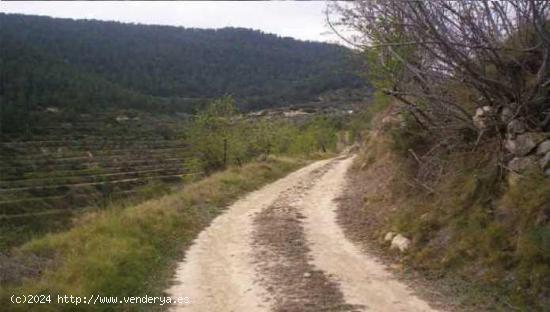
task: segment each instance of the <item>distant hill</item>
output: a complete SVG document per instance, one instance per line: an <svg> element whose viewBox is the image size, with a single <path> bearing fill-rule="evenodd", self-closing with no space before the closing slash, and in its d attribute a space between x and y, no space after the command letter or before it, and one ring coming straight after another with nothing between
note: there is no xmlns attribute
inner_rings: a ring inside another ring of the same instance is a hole
<svg viewBox="0 0 550 312"><path fill-rule="evenodd" d="M342 46L315 42L306 42L241 28L226 28L217 30L195 29L167 26L155 26L96 21L89 21L7 14L0 14L1 97L2 101L2 131L16 130L30 116L29 112L52 106L76 112L86 112L108 108L129 108L164 112L177 111L193 111L207 99L229 94L234 96L242 109L250 110L310 101L327 91L343 88L355 88L364 84L353 74L352 52Z"/></svg>

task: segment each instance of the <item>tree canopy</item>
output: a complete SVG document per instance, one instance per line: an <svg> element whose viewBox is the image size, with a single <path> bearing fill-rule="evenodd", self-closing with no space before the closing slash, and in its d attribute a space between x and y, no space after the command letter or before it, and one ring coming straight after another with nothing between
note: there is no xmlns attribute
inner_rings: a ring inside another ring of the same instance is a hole
<svg viewBox="0 0 550 312"><path fill-rule="evenodd" d="M242 28L226 28L217 30L131 24L85 20L77 20L9 14L0 14L0 46L2 81L0 92L3 102L3 124L23 116L33 109L50 106L65 107L78 111L109 107L119 107L151 110L194 111L197 106L211 99L231 94L241 109L256 109L315 100L321 92L335 89L361 86L361 81L353 74L352 52L342 46L316 42L305 42Z"/></svg>

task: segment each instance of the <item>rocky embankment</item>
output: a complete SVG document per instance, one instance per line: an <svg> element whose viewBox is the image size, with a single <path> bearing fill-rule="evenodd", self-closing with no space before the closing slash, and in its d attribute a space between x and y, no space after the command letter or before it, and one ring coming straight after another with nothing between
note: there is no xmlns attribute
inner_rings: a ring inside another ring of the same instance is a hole
<svg viewBox="0 0 550 312"><path fill-rule="evenodd" d="M505 159L507 162L506 168L518 175L525 171L531 169L531 170L540 169L546 176L550 176L550 133L540 131L540 129L531 129L526 121L518 117L511 108L504 108L498 114L491 106L486 106L478 108L473 119L474 125L479 129L482 134L493 129L500 124L505 126L504 148L508 152ZM509 177L513 179L518 176L513 174Z"/></svg>

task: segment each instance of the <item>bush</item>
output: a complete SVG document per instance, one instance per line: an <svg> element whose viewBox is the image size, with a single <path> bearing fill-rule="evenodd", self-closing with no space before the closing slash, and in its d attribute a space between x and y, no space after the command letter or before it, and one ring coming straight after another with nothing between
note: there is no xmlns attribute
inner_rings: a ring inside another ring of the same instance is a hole
<svg viewBox="0 0 550 312"><path fill-rule="evenodd" d="M249 120L237 114L237 110L234 101L230 96L212 102L205 110L198 113L194 122L189 128L189 158L186 165L191 168L198 169L207 174L231 165L240 165L260 157L266 159L270 154L309 155L318 152L325 153L336 149L339 128L336 121L325 116L319 116L308 120L301 126L295 125L291 121L283 119L267 119Z"/></svg>

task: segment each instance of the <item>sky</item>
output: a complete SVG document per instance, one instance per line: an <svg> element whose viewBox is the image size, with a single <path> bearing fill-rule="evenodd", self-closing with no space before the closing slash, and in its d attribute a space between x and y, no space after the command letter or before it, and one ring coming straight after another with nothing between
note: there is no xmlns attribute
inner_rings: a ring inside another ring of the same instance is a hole
<svg viewBox="0 0 550 312"><path fill-rule="evenodd" d="M250 28L279 35L305 40L332 42L338 42L337 38L326 25L324 10L326 5L326 1L277 1L272 2L256 1L242 2L220 1L195 1L183 2L161 1L112 1L98 2L94 1L28 2L24 1L18 2L0 2L0 12L25 14L80 19L91 19L150 24L170 25L187 27L206 28L239 27Z"/></svg>

